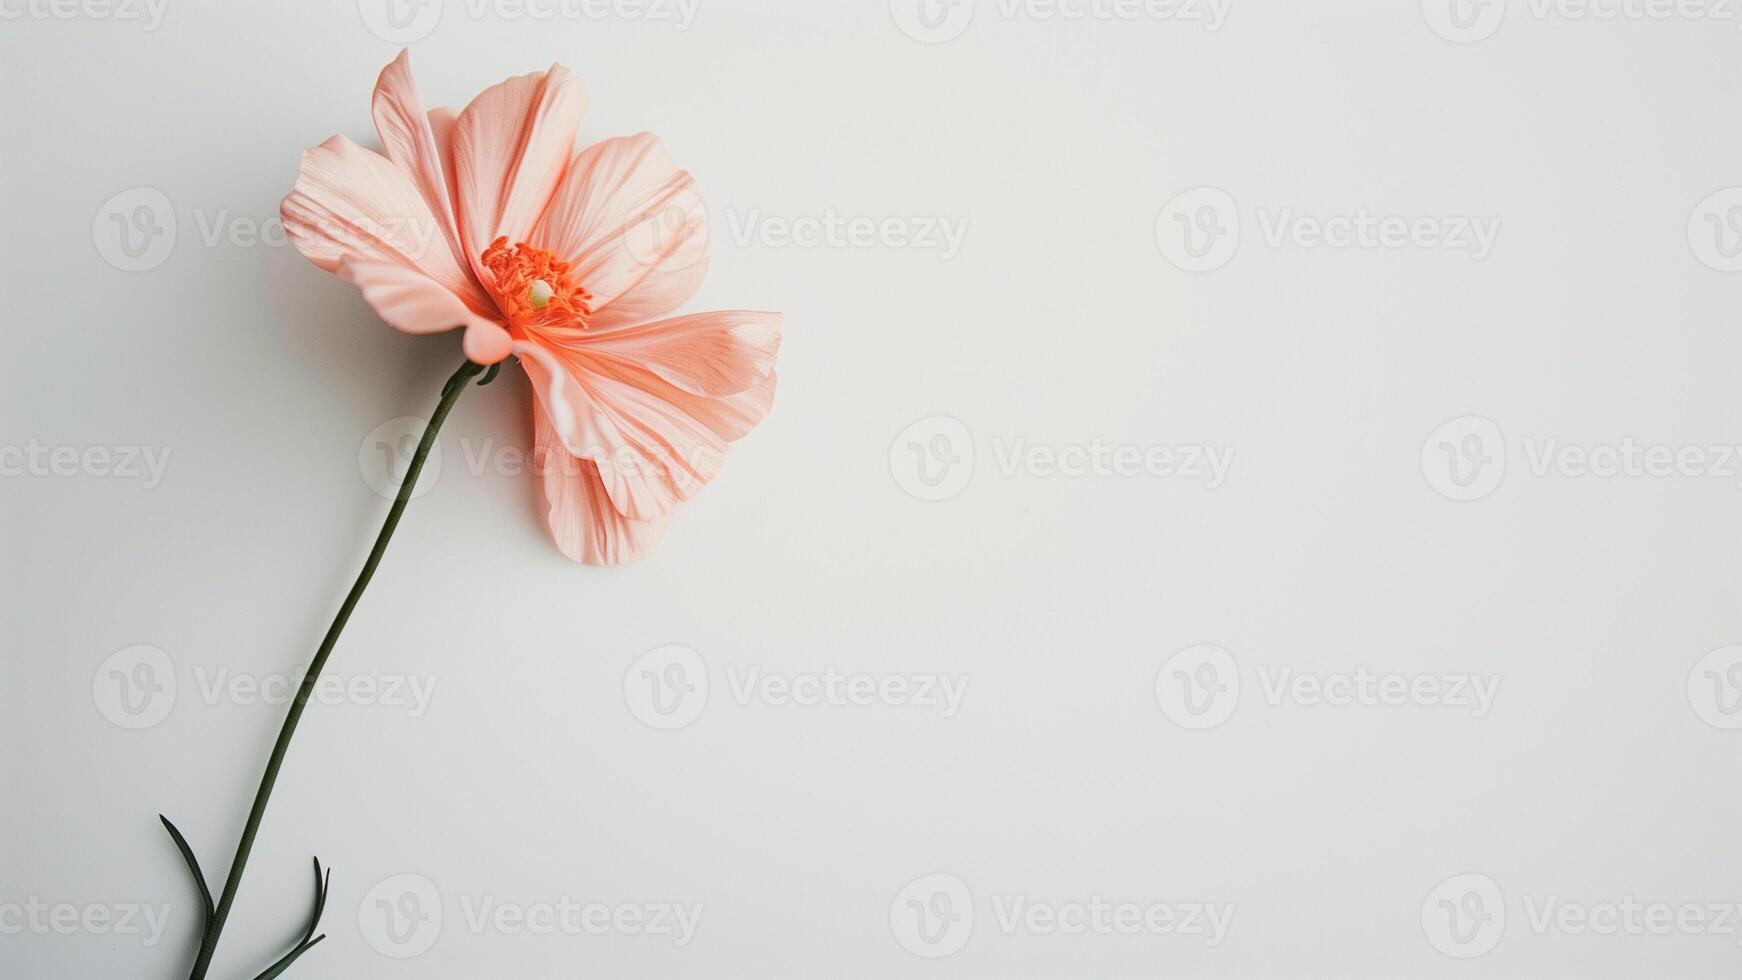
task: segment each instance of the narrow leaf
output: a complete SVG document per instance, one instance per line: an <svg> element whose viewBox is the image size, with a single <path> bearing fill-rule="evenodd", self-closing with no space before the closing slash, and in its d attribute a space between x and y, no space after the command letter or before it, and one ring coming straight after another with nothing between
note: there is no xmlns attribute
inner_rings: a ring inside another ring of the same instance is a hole
<svg viewBox="0 0 1742 980"><path fill-rule="evenodd" d="M257 976L254 980L272 980L282 974L304 953L326 938L324 934L298 946L265 971Z"/></svg>
<svg viewBox="0 0 1742 980"><path fill-rule="evenodd" d="M315 904L312 916L303 938L303 944L308 945L320 923L330 889L331 868L326 869L323 877L323 870L317 856L313 862L315 875L316 891Z"/></svg>
<svg viewBox="0 0 1742 980"><path fill-rule="evenodd" d="M178 847L197 885L203 901L205 919L208 923L216 910L208 883L193 851L184 836L168 818L160 814L160 820Z"/></svg>

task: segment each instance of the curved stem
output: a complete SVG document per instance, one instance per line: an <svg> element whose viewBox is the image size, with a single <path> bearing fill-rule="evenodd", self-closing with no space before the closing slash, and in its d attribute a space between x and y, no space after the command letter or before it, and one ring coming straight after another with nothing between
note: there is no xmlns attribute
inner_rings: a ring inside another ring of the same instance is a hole
<svg viewBox="0 0 1742 980"><path fill-rule="evenodd" d="M469 381L486 368L467 360L444 386L442 397L419 442L387 518L360 573L341 606L303 678L272 751L219 900L202 936L199 952L189 980L205 979L222 931L237 894L242 876L291 739L322 671L354 609L375 572L413 492L422 468L450 411Z"/></svg>

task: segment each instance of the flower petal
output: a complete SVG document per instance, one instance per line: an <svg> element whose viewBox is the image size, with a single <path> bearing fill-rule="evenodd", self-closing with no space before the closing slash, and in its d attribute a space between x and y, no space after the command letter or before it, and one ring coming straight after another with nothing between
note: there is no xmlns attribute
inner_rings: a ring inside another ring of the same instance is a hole
<svg viewBox="0 0 1742 980"><path fill-rule="evenodd" d="M588 332L581 343L587 352L621 364L642 367L680 390L700 396L724 396L751 389L772 372L781 341L781 313L745 311L716 311L689 315L620 329Z"/></svg>
<svg viewBox="0 0 1742 980"><path fill-rule="evenodd" d="M615 508L627 518L645 520L668 513L676 504L693 498L721 469L727 449L727 438L716 429L717 415L694 404L708 402L683 395L668 387L661 393L599 373L586 372L579 377L582 387L590 393L596 427L605 435L605 444L597 459L600 476Z"/></svg>
<svg viewBox="0 0 1742 980"><path fill-rule="evenodd" d="M595 463L615 507L626 517L643 520L666 514L676 502L689 498L716 473L725 442L692 422L673 437L661 437L659 424L650 427L624 412L625 407L653 415L670 408L656 408L651 414L639 406L646 396L633 387L595 372L576 351L547 348L524 341L514 344L544 410L569 454Z"/></svg>
<svg viewBox="0 0 1742 980"><path fill-rule="evenodd" d="M676 504L691 499L721 470L729 443L748 433L770 410L775 383L773 372L747 391L721 397L698 396L674 387L651 374L600 370L581 361L571 368L577 386L585 393L584 414L596 441L582 444L583 454L597 463L600 475L614 506L628 518L646 519L669 512Z"/></svg>
<svg viewBox="0 0 1742 980"><path fill-rule="evenodd" d="M443 147L448 145L452 132L437 134L431 123L439 120L451 124L452 112L444 109L445 116L435 117L425 110L410 69L407 48L380 74L372 99L373 119L387 157L409 175L432 213L440 223L442 232L462 268L470 268L460 241Z"/></svg>
<svg viewBox="0 0 1742 980"><path fill-rule="evenodd" d="M512 244L527 240L569 163L576 132L587 103L583 82L558 64L547 71L513 77L483 91L459 114L452 131L453 174L461 245L479 277L488 282L478 258L494 239L505 235Z"/></svg>
<svg viewBox="0 0 1742 980"><path fill-rule="evenodd" d="M530 242L571 262L575 278L593 295L594 327L606 327L668 313L692 297L706 273L709 239L701 199L690 175L681 170L653 134L643 133L633 136L608 139L587 148L576 156Z"/></svg>
<svg viewBox="0 0 1742 980"><path fill-rule="evenodd" d="M281 218L289 238L310 261L326 271L336 273L344 259L395 264L423 275L449 290L474 311L485 315L494 308L442 239L441 226L409 176L384 157L336 135L313 149L304 151L297 183L281 205Z"/></svg>
<svg viewBox="0 0 1742 980"><path fill-rule="evenodd" d="M551 419L559 437L572 455L590 459L600 455L605 441L593 424L593 414L588 408L589 395L580 385L570 368L545 346L528 341L516 341L511 351L520 357L544 414Z"/></svg>
<svg viewBox="0 0 1742 980"><path fill-rule="evenodd" d="M668 518L662 517L647 521L630 521L612 507L594 462L569 456L545 412L535 403L535 466L540 472L549 509L547 519L559 549L572 560L595 565L619 564L643 557L661 540Z"/></svg>
<svg viewBox="0 0 1742 980"><path fill-rule="evenodd" d="M477 364L497 363L509 355L512 342L506 330L497 323L468 309L453 292L421 273L396 263L348 258L342 260L337 274L358 286L364 298L388 324L402 331L419 334L439 332L459 327L465 327L464 347L466 355Z"/></svg>
<svg viewBox="0 0 1742 980"><path fill-rule="evenodd" d="M560 346L523 341L516 344L548 414L571 454L594 461L613 505L627 518L645 520L667 513L677 503L691 498L720 470L728 444L748 433L770 411L775 385L774 364L780 341L780 314L722 310L588 335L583 342Z"/></svg>

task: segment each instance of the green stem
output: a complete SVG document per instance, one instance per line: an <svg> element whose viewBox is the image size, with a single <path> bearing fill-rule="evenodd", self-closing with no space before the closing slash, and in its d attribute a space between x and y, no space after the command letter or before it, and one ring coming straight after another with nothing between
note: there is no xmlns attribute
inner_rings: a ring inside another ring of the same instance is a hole
<svg viewBox="0 0 1742 980"><path fill-rule="evenodd" d="M407 506L425 462L450 411L469 381L486 368L467 360L444 386L442 397L419 442L387 518L360 573L341 606L300 685L268 761L218 903L204 931L190 980L205 980L222 930L238 893L241 879L291 740L322 671L354 609L373 576Z"/></svg>

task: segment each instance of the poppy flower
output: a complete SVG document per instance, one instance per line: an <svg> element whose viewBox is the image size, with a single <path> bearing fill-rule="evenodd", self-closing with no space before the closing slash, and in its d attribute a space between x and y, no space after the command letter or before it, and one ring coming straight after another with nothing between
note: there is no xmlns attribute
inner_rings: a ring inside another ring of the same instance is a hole
<svg viewBox="0 0 1742 980"><path fill-rule="evenodd" d="M463 328L463 352L476 365L495 365L515 356L532 381L535 447L551 531L565 556L591 564L614 564L640 558L658 543L672 510L716 476L728 447L765 417L772 404L782 316L771 312L719 311L660 319L691 299L706 271L709 235L695 184L651 133L605 139L575 153L576 133L588 102L582 80L559 65L486 88L462 110L424 109L404 51L381 73L374 91L373 115L382 153L338 135L303 153L298 179L280 210L289 238L313 264L354 284L384 322L418 335Z"/></svg>

